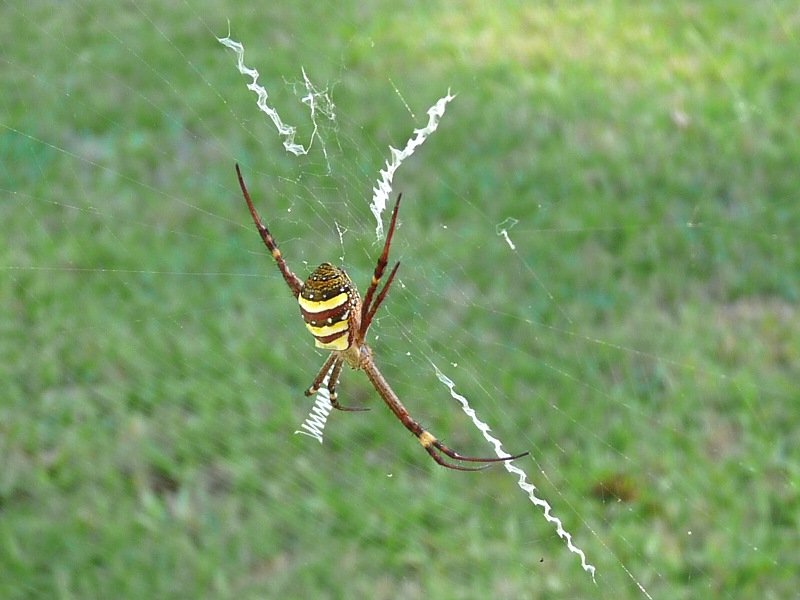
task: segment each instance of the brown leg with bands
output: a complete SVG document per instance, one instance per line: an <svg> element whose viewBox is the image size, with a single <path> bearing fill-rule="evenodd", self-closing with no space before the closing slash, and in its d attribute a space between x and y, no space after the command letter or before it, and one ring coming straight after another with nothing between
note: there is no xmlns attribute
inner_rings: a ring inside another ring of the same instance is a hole
<svg viewBox="0 0 800 600"><path fill-rule="evenodd" d="M340 411L353 412L363 412L371 409L367 407L349 407L341 405L337 400L337 395L336 390L341 371L344 364L343 358L338 358L334 364L329 378L328 385L330 400L333 407Z"/></svg>
<svg viewBox="0 0 800 600"><path fill-rule="evenodd" d="M337 358L336 354L332 352L326 360L309 388L303 392L307 396L311 396L317 393L323 382ZM330 389L330 378L328 386Z"/></svg>
<svg viewBox="0 0 800 600"><path fill-rule="evenodd" d="M438 464L451 469L466 471L475 471L482 470L490 466L489 464L478 467L467 467L450 463L440 456L436 451L437 450L458 461L492 463L509 461L525 456L529 452L507 457L480 458L464 456L455 452L440 442L429 432L413 419L388 384L370 358L361 362L361 367L364 371L389 408L408 430L414 434L428 453Z"/></svg>

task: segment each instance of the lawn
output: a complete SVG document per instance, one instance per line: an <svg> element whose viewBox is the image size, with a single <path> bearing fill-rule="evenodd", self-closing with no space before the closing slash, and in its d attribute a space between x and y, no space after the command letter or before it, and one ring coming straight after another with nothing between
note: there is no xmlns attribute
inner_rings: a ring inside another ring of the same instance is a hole
<svg viewBox="0 0 800 600"><path fill-rule="evenodd" d="M800 588L800 445L800 282L800 12L793 2L461 2L125 3L111 10L98 1L49 3L0 4L0 210L5 240L0 253L0 598L614 598L789 598ZM476 474L439 468L385 408L362 373L344 372L338 399L372 412L330 415L322 444L294 434L314 403L303 395L325 357L305 330L292 297L258 236L238 188L233 164L239 161L254 200L292 268L303 278L323 260L343 264L363 291L380 249L368 200L391 146L401 147L449 88L455 95L434 135L397 171L394 187L404 198L391 255L403 265L369 335L378 365L412 415L458 452L483 456L492 452L435 375L432 362L448 376L511 452L532 452L518 462L598 572L594 581L501 465ZM298 126L296 142L306 144L312 135L302 71L334 106L335 121L317 113L319 127L308 157L289 156L236 66L235 55L216 42L229 28L285 121Z"/></svg>

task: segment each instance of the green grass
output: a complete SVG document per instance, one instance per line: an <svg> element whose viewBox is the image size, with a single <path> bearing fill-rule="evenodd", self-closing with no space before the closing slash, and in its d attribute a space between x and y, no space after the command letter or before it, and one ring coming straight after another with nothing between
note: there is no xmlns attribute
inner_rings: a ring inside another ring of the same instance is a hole
<svg viewBox="0 0 800 600"><path fill-rule="evenodd" d="M800 585L797 539L800 510L800 454L794 441L800 420L800 251L800 143L800 16L792 2L733 3L720 0L697 3L580 2L554 6L525 3L280 3L172 5L141 2L110 11L98 2L2 4L0 24L0 213L4 236L0 259L0 598L642 598L626 569L656 598L788 598ZM373 332L377 361L413 414L456 449L480 454L486 447L433 374L428 357L442 367L511 451L531 450L538 462L519 461L599 572L595 585L502 468L467 475L438 469L383 407L361 374L345 372L339 397L375 409L366 415L331 415L323 445L293 433L312 405L302 394L320 362L289 295L252 227L236 185L233 163L239 160L258 206L298 274L342 254L355 281L366 282L378 248L366 200L390 145L399 146L448 87L458 93L438 131L398 173L395 187L405 198L393 253L404 266ZM332 175L318 151L308 160L288 159L226 51L213 38L227 32L227 19L286 121L299 124L301 142L311 133L292 87L303 66L315 82L334 84L338 132L327 129ZM513 216L513 253L494 228ZM599 499L602 487L616 489L626 500Z"/></svg>

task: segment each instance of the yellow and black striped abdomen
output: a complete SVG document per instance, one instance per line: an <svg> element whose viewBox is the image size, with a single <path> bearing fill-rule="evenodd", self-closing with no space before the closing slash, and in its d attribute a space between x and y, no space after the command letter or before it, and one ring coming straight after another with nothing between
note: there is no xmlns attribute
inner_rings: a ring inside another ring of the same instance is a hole
<svg viewBox="0 0 800 600"><path fill-rule="evenodd" d="M315 269L306 281L298 299L302 315L308 329L315 338L315 345L323 349L343 351L351 346L353 332L350 331L351 313L358 305L358 293L344 270L329 263L324 263Z"/></svg>

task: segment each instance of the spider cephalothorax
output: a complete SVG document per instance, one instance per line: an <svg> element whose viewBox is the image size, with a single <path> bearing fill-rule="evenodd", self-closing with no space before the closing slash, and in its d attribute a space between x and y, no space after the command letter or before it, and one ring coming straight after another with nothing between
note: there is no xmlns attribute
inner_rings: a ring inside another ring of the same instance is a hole
<svg viewBox="0 0 800 600"><path fill-rule="evenodd" d="M399 262L394 265L382 289L375 295L388 263L388 254L396 224L401 197L396 201L383 250L377 262L371 283L362 302L359 294L345 270L326 262L317 267L304 283L289 268L269 230L262 223L254 207L237 163L236 169L240 185L252 217L264 243L270 252L287 284L299 303L301 312L307 328L314 337L316 346L331 352L311 385L304 393L308 396L316 393L326 378L331 403L335 408L345 411L359 411L368 409L343 407L337 400L336 389L344 363L356 370L363 370L375 389L393 413L418 440L428 453L438 464L452 469L474 471L490 466L467 467L451 463L442 458L438 451L455 460L488 463L512 460L528 454L491 458L477 458L460 455L443 444L411 417L375 364L371 349L365 341L367 331L379 306L383 301L399 267Z"/></svg>

